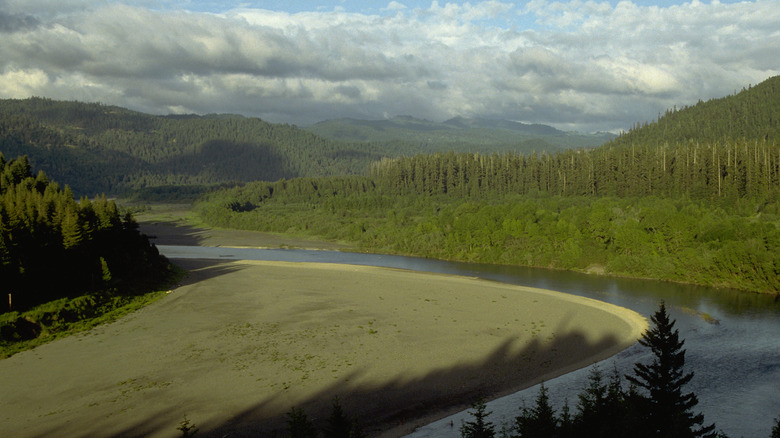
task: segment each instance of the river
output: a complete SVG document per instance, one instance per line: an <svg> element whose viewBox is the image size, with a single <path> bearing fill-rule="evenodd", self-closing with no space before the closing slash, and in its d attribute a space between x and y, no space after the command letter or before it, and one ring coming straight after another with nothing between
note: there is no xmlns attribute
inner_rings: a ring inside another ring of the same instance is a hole
<svg viewBox="0 0 780 438"><path fill-rule="evenodd" d="M170 258L205 258L337 263L379 266L477 277L513 284L554 290L596 299L632 309L649 318L658 308L659 301L663 300L685 343L686 355L686 371L693 371L695 376L685 389L696 393L700 402L694 410L704 413L706 424L715 423L717 428L731 437L769 437L774 420L780 415L780 303L772 296L646 280L620 279L542 269L463 263L409 257L327 251L180 246L158 245L160 252ZM566 399L573 413L576 409L577 395L586 384L590 368L585 368L546 382L553 405L560 408ZM487 410L494 412L490 419L495 423L511 422L523 404L532 405L538 392L538 385L490 402ZM609 375L615 366L623 374L630 374L635 362L649 362L651 356L644 348L637 344L596 366ZM469 417L465 411L418 429L408 437L458 437L460 421Z"/></svg>

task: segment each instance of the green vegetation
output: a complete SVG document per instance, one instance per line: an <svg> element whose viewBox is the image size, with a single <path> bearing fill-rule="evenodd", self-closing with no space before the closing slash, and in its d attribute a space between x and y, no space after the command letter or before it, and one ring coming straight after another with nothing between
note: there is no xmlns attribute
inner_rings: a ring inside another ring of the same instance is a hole
<svg viewBox="0 0 780 438"><path fill-rule="evenodd" d="M609 382L604 382L604 376L597 367L592 370L587 385L580 394L576 413L571 416L566 405L559 416L555 416L545 386L541 385L534 406L522 408L513 425L504 435L514 438L621 437L669 437L684 438L724 436L714 432L715 425L702 427L703 415L691 412L698 402L694 393L683 394L682 389L692 378L694 373L684 373L685 351L674 324L662 303L659 309L652 318L654 325L644 334L640 343L653 351L653 362L648 365L637 363L634 369L635 375L626 377L633 385L627 390L623 389L622 380L617 370ZM465 423L460 433L464 437L494 437L493 425L486 421L485 406L483 402L477 402L475 412L470 412L477 420ZM639 392L636 388L642 388L645 393Z"/></svg>
<svg viewBox="0 0 780 438"><path fill-rule="evenodd" d="M494 435L494 425L485 419L493 412L486 412L486 405L484 400L479 400L472 405L474 410L469 412L474 417L474 421L470 421L464 422L461 426L460 431L462 438L492 438Z"/></svg>
<svg viewBox="0 0 780 438"><path fill-rule="evenodd" d="M150 303L163 296L166 292L155 290L143 294L130 296L105 293L85 295L73 298L64 298L52 301L22 312L13 311L0 314L0 358L8 357L58 338L85 331L99 325L114 321Z"/></svg>
<svg viewBox="0 0 780 438"><path fill-rule="evenodd" d="M103 197L92 200L83 198L78 203L67 186L63 189L41 172L34 177L26 157L7 161L0 153L0 277L2 281L2 299L0 321L0 348L13 350L16 342L48 338L67 331L77 330L113 316L154 296L138 297L168 281L173 275L172 267L138 230L138 225L129 214L121 215L115 203Z"/></svg>
<svg viewBox="0 0 780 438"><path fill-rule="evenodd" d="M763 141L774 143L780 141L780 76L775 76L731 96L707 101L699 101L696 105L680 109L674 108L659 116L656 122L651 124L637 125L626 133L614 140L613 144L627 146L634 144L659 145L666 143L672 143L693 141L703 143L721 142L733 139L745 139Z"/></svg>
<svg viewBox="0 0 780 438"><path fill-rule="evenodd" d="M354 177L344 179L296 180L273 183L255 183L213 194L196 205L197 211L205 222L214 226L316 236L355 242L366 251L416 255L433 258L602 272L618 275L649 278L773 293L780 291L780 281L776 274L780 261L779 203L744 199L713 201L681 197L675 200L657 197L563 197L546 194L473 197L464 198L448 195L397 194L386 191L371 179Z"/></svg>
<svg viewBox="0 0 780 438"><path fill-rule="evenodd" d="M356 419L347 415L341 405L337 396L331 402L331 411L322 430L322 436L325 438L364 438L368 436L363 430ZM303 409L293 407L287 414L287 428L284 437L295 438L315 438L319 435L316 427L306 414Z"/></svg>
<svg viewBox="0 0 780 438"><path fill-rule="evenodd" d="M728 138L707 142L690 139L677 143L624 145L622 138L600 148L526 155L511 153L485 155L449 152L383 160L374 164L366 177L299 178L268 183L258 182L218 191L201 198L195 209L207 225L305 235L357 242L365 251L394 253L466 261L557 268L690 283L780 294L780 148L770 128L753 130L762 133L760 138ZM735 102L747 102L745 108L774 108L765 101L780 101L780 92L764 100L745 97L768 90L763 83L731 98ZM688 110L672 114L683 118ZM779 77L766 82L776 84Z"/></svg>
<svg viewBox="0 0 780 438"><path fill-rule="evenodd" d="M179 198L178 191L182 189L184 198L221 183L313 176L326 176L364 172L370 163L385 155L364 145L351 145L323 139L294 126L267 123L259 119L228 115L188 116L155 116L106 105L33 98L22 100L0 100L0 150L8 156L27 155L32 165L58 180L67 181L77 195L93 196L97 193L126 194L132 191L143 190L140 196L156 196L164 199Z"/></svg>

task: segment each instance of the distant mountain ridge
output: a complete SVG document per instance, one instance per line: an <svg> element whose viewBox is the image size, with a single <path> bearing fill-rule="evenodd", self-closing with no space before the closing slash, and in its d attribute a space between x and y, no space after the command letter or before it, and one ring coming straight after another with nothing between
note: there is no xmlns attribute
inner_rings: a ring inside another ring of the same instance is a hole
<svg viewBox="0 0 780 438"><path fill-rule="evenodd" d="M514 121L457 117L442 122L438 122L407 116L397 116L392 118L379 120L365 120L346 118L326 120L304 128L312 133L336 141L379 143L407 142L418 144L429 152L446 151L488 152L503 151L511 151L524 153L561 150L565 149L585 147L595 147L615 138L613 134L607 133L587 134L562 131L550 126L539 124L528 124Z"/></svg>
<svg viewBox="0 0 780 438"><path fill-rule="evenodd" d="M203 186L261 180L271 181L306 176L324 176L362 173L373 162L385 156L376 150L324 139L291 125L273 124L259 119L227 114L157 116L97 103L69 102L39 98L0 100L0 152L9 159L21 155L28 155L33 168L44 171L51 179L69 184L75 194L91 196L101 193L120 195L131 191L158 187Z"/></svg>

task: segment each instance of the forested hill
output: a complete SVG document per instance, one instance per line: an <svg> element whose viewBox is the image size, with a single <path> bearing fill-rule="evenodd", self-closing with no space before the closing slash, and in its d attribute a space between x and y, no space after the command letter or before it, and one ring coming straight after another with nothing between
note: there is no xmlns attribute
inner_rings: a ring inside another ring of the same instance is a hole
<svg viewBox="0 0 780 438"><path fill-rule="evenodd" d="M612 139L614 135L607 133L589 134L561 131L550 126L509 121L457 117L443 122L435 122L407 116L401 116L383 120L334 119L321 122L304 129L321 136L334 140L352 142L366 142L383 144L383 148L405 153L464 152L475 152L486 153L510 151L515 153L552 152L564 149L599 146Z"/></svg>
<svg viewBox="0 0 780 438"><path fill-rule="evenodd" d="M20 100L0 100L0 151L7 156L27 155L32 166L45 172L55 179L67 181L76 195L92 196L99 193L120 194L134 189L186 185L204 185L239 181L274 180L304 176L324 176L363 173L369 164L383 156L366 145L352 145L324 139L291 125L273 124L257 119L231 115L183 116L156 116L95 103L67 102L39 98Z"/></svg>
<svg viewBox="0 0 780 438"><path fill-rule="evenodd" d="M710 100L706 102L700 101L695 105L679 109L675 108L668 110L654 122L636 126L610 143L614 145L628 145L632 144L657 145L690 142L711 143L729 140L760 140L771 143L780 141L780 76L774 76L755 86L749 86L738 93L726 97Z"/></svg>

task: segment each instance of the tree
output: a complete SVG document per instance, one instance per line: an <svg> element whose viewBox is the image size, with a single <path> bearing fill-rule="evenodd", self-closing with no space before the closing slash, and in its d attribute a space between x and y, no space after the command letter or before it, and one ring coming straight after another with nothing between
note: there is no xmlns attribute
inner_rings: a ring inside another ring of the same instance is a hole
<svg viewBox="0 0 780 438"><path fill-rule="evenodd" d="M598 367L594 367L590 373L587 386L579 395L578 411L574 419L574 426L579 436L617 437L625 436L626 432L624 421L625 416L624 409L624 396L620 376L616 369L609 382L605 382L603 374Z"/></svg>
<svg viewBox="0 0 780 438"><path fill-rule="evenodd" d="M290 412L287 413L287 436L290 438L313 438L317 436L317 431L313 424L302 409L293 407Z"/></svg>
<svg viewBox="0 0 780 438"><path fill-rule="evenodd" d="M557 435L557 420L555 417L555 413L549 401L548 389L541 383L535 406L532 408L522 407L520 415L515 419L516 433L518 438L551 438Z"/></svg>
<svg viewBox="0 0 780 438"><path fill-rule="evenodd" d="M650 364L637 363L634 367L634 376L625 376L631 383L646 391L647 395L638 394L631 398L641 405L639 412L644 412L639 429L650 436L669 438L680 437L714 437L714 424L702 428L703 417L701 413L695 414L691 411L699 401L694 393L683 393L682 389L693 377L693 373L684 373L685 352L683 348L684 340L679 340L679 332L674 327L676 321L670 319L663 302L651 319L654 326L643 334L640 344L651 349L654 357Z"/></svg>
<svg viewBox="0 0 780 438"><path fill-rule="evenodd" d="M357 422L346 415L339 401L338 397L333 397L331 414L327 420L327 427L323 430L325 438L365 438L365 434Z"/></svg>
<svg viewBox="0 0 780 438"><path fill-rule="evenodd" d="M468 421L463 423L460 429L461 435L464 438L493 438L495 434L494 426L492 422L486 421L486 418L493 412L485 412L486 409L486 405L483 399L479 399L472 407L474 410L468 413L474 417L474 421Z"/></svg>
<svg viewBox="0 0 780 438"><path fill-rule="evenodd" d="M780 417L779 417L775 419L775 424L772 429L772 434L771 432L770 438L780 438Z"/></svg>

